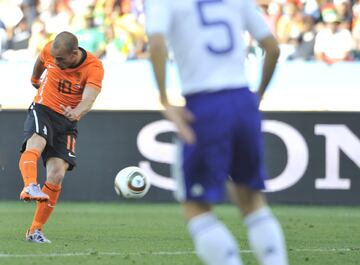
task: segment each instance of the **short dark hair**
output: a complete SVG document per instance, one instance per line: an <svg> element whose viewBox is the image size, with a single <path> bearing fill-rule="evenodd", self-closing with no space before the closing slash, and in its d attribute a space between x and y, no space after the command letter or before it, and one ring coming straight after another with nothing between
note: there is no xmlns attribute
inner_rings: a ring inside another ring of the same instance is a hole
<svg viewBox="0 0 360 265"><path fill-rule="evenodd" d="M55 38L53 42L53 46L56 50L57 49L62 46L63 47L64 47L67 52L70 53L75 50L78 49L78 40L76 36L69 32L65 31L60 33L55 37Z"/></svg>

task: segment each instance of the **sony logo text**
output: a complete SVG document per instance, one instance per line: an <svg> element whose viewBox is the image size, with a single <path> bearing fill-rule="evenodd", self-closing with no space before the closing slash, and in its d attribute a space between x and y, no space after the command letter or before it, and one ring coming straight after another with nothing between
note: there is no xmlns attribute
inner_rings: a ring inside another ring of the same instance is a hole
<svg viewBox="0 0 360 265"><path fill-rule="evenodd" d="M340 156L341 152L356 165L360 168L360 138L344 124L314 124L314 130L313 132L316 137L325 137L325 150L320 151L324 152L325 160L325 165L320 165L324 170L324 175L316 178L314 183L314 187L319 190L349 190L351 187L351 176L340 176ZM296 185L303 176L308 168L310 158L309 147L307 142L303 135L295 128L287 123L276 120L264 120L262 124L263 133L273 134L281 140L286 148L287 162L280 174L266 181L266 192L274 192L284 190ZM161 142L156 139L159 134L177 131L172 123L166 120L159 120L148 124L141 129L137 138L137 146L140 152L147 160L139 162L139 166L149 174L153 185L166 190L174 190L176 186L174 180L166 176L162 176L154 171L151 166L151 161L161 163L172 164L175 160L176 147L174 143Z"/></svg>

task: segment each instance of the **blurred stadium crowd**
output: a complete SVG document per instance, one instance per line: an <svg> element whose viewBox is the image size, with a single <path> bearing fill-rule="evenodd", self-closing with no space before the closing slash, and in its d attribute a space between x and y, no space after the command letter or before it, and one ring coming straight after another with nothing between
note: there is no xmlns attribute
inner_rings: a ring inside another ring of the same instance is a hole
<svg viewBox="0 0 360 265"><path fill-rule="evenodd" d="M137 58L142 58L145 56L146 38L144 30L144 17L143 0L0 0L0 50L1 58L7 60L33 57L37 55L44 45L58 33L65 30L70 31L78 36L80 46L93 53L100 58L109 58L113 60L122 61Z"/></svg>
<svg viewBox="0 0 360 265"><path fill-rule="evenodd" d="M134 59L147 58L147 41L144 29L144 0L0 0L0 58L6 60L24 60L34 58L46 43L58 33L65 30L75 33L79 38L80 46L90 51L100 58L108 60L124 61ZM341 61L360 61L360 0L258 0L265 17L281 45L281 60L319 60L330 64ZM249 39L250 47L248 54L261 55L261 51L253 41Z"/></svg>

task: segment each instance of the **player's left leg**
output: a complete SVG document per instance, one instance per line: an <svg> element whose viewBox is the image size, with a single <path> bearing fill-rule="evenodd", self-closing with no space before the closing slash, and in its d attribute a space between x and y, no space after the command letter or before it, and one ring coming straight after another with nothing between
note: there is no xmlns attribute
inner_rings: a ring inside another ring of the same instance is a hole
<svg viewBox="0 0 360 265"><path fill-rule="evenodd" d="M232 160L231 154L232 154L231 138L232 132L232 119L233 113L231 107L232 92L224 91L225 92L204 93L194 94L186 97L187 107L193 114L195 118L195 122L191 125L197 137L197 143L190 145L184 144L180 144L179 149L178 159L173 168L173 175L177 182L176 198L182 202L185 217L188 223L188 229L192 237L197 255L206 265L242 265L236 240L229 230L217 216L211 211L211 205L222 201L224 197L225 187L225 183L228 177L229 167Z"/></svg>
<svg viewBox="0 0 360 265"><path fill-rule="evenodd" d="M37 202L36 209L34 217L32 224L30 228L29 234L34 234L37 230L42 231L42 227L46 223L53 211L57 203L61 190L61 185L66 172L69 166L67 162L60 158L52 157L47 160L46 165L47 175L47 179L42 189L44 193L49 194L49 201L45 202ZM42 243L41 241L37 243Z"/></svg>
<svg viewBox="0 0 360 265"><path fill-rule="evenodd" d="M177 180L179 185L175 196L182 202L185 218L188 224L188 229L193 240L196 252L199 258L207 265L241 265L242 263L238 249L238 245L235 238L221 220L212 212L211 205L222 200L224 193L224 185L227 175L223 169L228 164L224 154L228 145L226 140L225 143L202 145L199 149L196 145L183 147L183 161L175 165L173 169L174 176ZM200 158L196 155L198 152L203 154ZM176 170L181 163L182 170ZM213 154L219 154L219 158Z"/></svg>
<svg viewBox="0 0 360 265"><path fill-rule="evenodd" d="M211 205L207 203L190 201L183 203L184 215L188 222L188 229L192 237L197 255L206 265L241 265L242 263L238 250L238 246L235 238L228 229L216 216L211 210Z"/></svg>

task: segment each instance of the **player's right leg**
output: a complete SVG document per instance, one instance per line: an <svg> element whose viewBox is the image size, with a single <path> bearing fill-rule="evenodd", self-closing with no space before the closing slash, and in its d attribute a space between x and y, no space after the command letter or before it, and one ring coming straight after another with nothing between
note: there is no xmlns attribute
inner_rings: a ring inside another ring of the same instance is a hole
<svg viewBox="0 0 360 265"><path fill-rule="evenodd" d="M231 104L237 107L234 116L236 115L236 124L233 141L233 162L231 168L231 173L232 181L230 185L233 199L243 214L245 223L247 227L250 246L254 251L258 260L261 265L288 265L284 236L279 223L268 207L264 196L260 191L265 188L266 171L264 161L263 138L261 130L261 116L258 110L256 96L248 90L242 90L233 97L239 104Z"/></svg>
<svg viewBox="0 0 360 265"><path fill-rule="evenodd" d="M37 183L37 162L39 158L41 153L46 145L46 140L41 136L34 133L27 141L25 150L22 154L19 161L19 166L24 183L24 187L20 194L20 199L22 200L29 201L33 200L38 201L47 201L49 198L49 196L41 191L40 187Z"/></svg>
<svg viewBox="0 0 360 265"><path fill-rule="evenodd" d="M24 183L24 187L20 195L20 199L28 201L30 200L45 201L49 199L48 195L42 192L40 188L37 184L37 162L46 146L48 137L51 137L52 133L46 112L44 112L42 108L36 105L32 105L29 110L24 126L24 132L25 140L23 144L21 152L22 152L19 162L19 166Z"/></svg>
<svg viewBox="0 0 360 265"><path fill-rule="evenodd" d="M258 260L261 265L287 265L288 261L285 241L283 233L280 225L268 206L264 195L259 191L255 191L245 186L232 183L234 184L229 185L231 194L234 201L241 211L244 217L244 221L247 227L248 233L248 237L251 248L253 249Z"/></svg>

